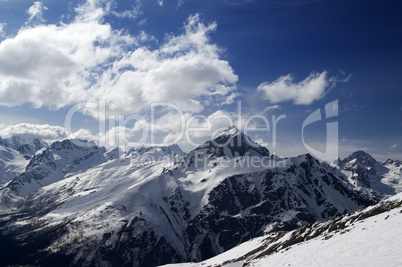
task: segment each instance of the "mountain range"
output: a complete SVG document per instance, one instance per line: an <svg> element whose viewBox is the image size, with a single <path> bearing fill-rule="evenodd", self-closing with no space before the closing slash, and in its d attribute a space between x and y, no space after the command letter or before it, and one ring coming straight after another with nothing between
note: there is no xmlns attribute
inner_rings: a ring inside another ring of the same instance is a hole
<svg viewBox="0 0 402 267"><path fill-rule="evenodd" d="M125 152L118 148L108 151L92 142L81 140L64 140L48 145L42 141L18 138L0 139L0 172L2 180L0 191L0 255L5 265L22 264L76 266L152 266L180 262L200 262L229 250L247 241L273 235L277 235L330 220L367 207L402 191L401 162L389 159L381 164L365 152L359 150L342 160L336 159L332 163L322 162L307 154L286 158L271 154L268 149L254 142L235 127L231 127L188 153L184 153L177 145L169 146L138 147Z"/></svg>

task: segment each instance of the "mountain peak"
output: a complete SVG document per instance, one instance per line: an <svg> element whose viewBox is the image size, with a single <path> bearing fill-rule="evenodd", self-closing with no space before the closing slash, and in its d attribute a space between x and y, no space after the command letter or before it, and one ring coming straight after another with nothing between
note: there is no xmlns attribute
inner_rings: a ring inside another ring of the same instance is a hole
<svg viewBox="0 0 402 267"><path fill-rule="evenodd" d="M398 160L395 160L388 158L386 161L382 162L382 165L394 165L396 167L400 167L402 165L402 161Z"/></svg>
<svg viewBox="0 0 402 267"><path fill-rule="evenodd" d="M340 162L340 167L344 170L350 172L349 179L351 183L357 186L363 186L361 187L371 188L372 184L371 183L371 177L377 174L376 167L377 162L371 155L364 151L358 150L347 157Z"/></svg>
<svg viewBox="0 0 402 267"><path fill-rule="evenodd" d="M371 155L366 152L362 150L357 150L359 151L356 151L342 161L343 163L347 163L353 161L351 160L356 160L362 165L366 167L374 167L376 161Z"/></svg>
<svg viewBox="0 0 402 267"><path fill-rule="evenodd" d="M236 127L237 126L232 125L228 127L215 137L215 139L221 136L234 136L242 132Z"/></svg>
<svg viewBox="0 0 402 267"><path fill-rule="evenodd" d="M268 149L254 142L246 135L242 132L235 126L229 126L214 138L211 140L206 142L200 146L196 149L197 151L204 150L206 154L210 155L209 159L210 158L217 158L227 156L225 157L231 158L239 156L252 156L269 157L270 153Z"/></svg>

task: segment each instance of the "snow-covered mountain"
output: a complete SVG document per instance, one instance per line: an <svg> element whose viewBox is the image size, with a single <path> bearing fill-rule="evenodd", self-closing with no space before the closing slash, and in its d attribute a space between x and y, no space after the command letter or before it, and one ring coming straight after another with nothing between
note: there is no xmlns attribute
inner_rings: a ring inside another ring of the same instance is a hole
<svg viewBox="0 0 402 267"><path fill-rule="evenodd" d="M160 161L171 158L172 156L175 157L180 156L185 154L178 145L174 144L169 146L150 146L134 147L127 151L123 151L120 147L113 148L113 149L105 153L105 157L109 160L112 160L122 158L131 158L139 162Z"/></svg>
<svg viewBox="0 0 402 267"><path fill-rule="evenodd" d="M144 162L159 162L164 160L168 160L171 158L177 158L183 155L184 153L176 143L175 145L165 146L161 146L139 147L134 147L124 154L126 157L130 157L134 161L138 161L138 163Z"/></svg>
<svg viewBox="0 0 402 267"><path fill-rule="evenodd" d="M0 137L0 188L5 185L19 174L23 172L31 157L33 155L48 144L39 139L16 136L12 136L12 137L4 139Z"/></svg>
<svg viewBox="0 0 402 267"><path fill-rule="evenodd" d="M378 162L366 152L362 151L357 151L339 162L339 167L351 183L357 187L370 188L382 193L389 195L391 195L402 192L402 174L400 161L394 161L390 159L382 163Z"/></svg>
<svg viewBox="0 0 402 267"><path fill-rule="evenodd" d="M399 238L402 234L402 193L399 194L377 204L356 212L324 222L311 223L289 232L278 232L253 239L206 261L194 263L164 265L164 267L186 267L237 266L261 266L265 267L274 266L393 266L400 266L402 262L402 250Z"/></svg>
<svg viewBox="0 0 402 267"><path fill-rule="evenodd" d="M1 144L2 140L0 140L0 188L1 188L23 171L28 163L28 159L26 158L17 151L5 145L5 143Z"/></svg>
<svg viewBox="0 0 402 267"><path fill-rule="evenodd" d="M237 157L241 157L245 156L252 157L264 157L268 158L270 154L268 149L252 141L249 137L245 135L234 126L230 126L219 134L213 139L205 143L189 153L189 157L193 159L197 157L199 158L203 157L207 160L211 160L223 157L230 159Z"/></svg>
<svg viewBox="0 0 402 267"><path fill-rule="evenodd" d="M10 182L6 186L0 190L0 213L5 212L11 209L17 208L24 201L24 197L34 192L43 187L64 179L69 175L85 171L101 163L106 162L104 155L106 151L104 148L100 148L93 142L77 140L65 140L61 142L54 142L51 146L47 147L32 157L25 169L25 171L19 174Z"/></svg>
<svg viewBox="0 0 402 267"><path fill-rule="evenodd" d="M391 187L395 190L395 193L399 193L402 192L402 162L399 160L394 160L388 159L382 163L382 166L385 167L383 174L382 172L381 183L382 183Z"/></svg>
<svg viewBox="0 0 402 267"><path fill-rule="evenodd" d="M3 236L0 240L0 255L5 247L13 251L0 257L6 259L5 264L34 264L45 266L56 264L80 266L152 266L168 263L204 260L234 247L241 243L264 234L293 229L311 222L327 220L368 206L377 202L386 195L366 186L356 186L345 173L351 171L341 166L333 167L326 163L320 162L308 154L290 158L282 158L270 155L268 149L257 144L237 129L230 127L214 138L185 155L178 146L135 148L125 153L117 148L108 152L90 142L67 140L55 143L37 153L31 160L25 170L4 188L0 190L0 232Z"/></svg>
<svg viewBox="0 0 402 267"><path fill-rule="evenodd" d="M36 152L45 147L49 145L45 142L39 139L19 136L12 136L12 137L4 139L4 142L7 146L16 150L23 155L31 156L35 155Z"/></svg>

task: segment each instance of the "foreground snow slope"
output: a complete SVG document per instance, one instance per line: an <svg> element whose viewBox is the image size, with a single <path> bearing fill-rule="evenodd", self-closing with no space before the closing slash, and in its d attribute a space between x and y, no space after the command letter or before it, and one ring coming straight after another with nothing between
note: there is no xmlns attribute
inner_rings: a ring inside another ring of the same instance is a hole
<svg viewBox="0 0 402 267"><path fill-rule="evenodd" d="M251 240L215 257L199 263L191 263L164 265L165 267L232 266L254 266L258 267L275 266L402 266L402 249L401 244L402 226L402 193L399 194L375 205L354 213L325 222L310 224L290 232L273 234Z"/></svg>

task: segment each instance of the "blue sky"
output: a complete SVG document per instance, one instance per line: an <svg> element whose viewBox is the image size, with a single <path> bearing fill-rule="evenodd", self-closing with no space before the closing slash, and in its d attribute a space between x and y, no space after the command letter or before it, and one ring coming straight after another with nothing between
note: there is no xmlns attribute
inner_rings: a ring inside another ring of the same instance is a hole
<svg viewBox="0 0 402 267"><path fill-rule="evenodd" d="M388 158L402 159L402 20L400 16L402 5L399 1L289 1L227 0L185 1L149 0L113 1L92 0L84 1L46 1L0 0L0 136L29 135L43 138L50 141L73 136L97 140L109 147L116 145L117 136L139 145L144 132L148 143L164 143L177 142L186 150L210 138L212 133L232 122L241 128L248 126L248 134L255 140L280 154L288 156L309 152L303 144L301 135L303 122L317 109L323 110L328 103L338 100L337 116L308 125L304 130L305 141L312 147L324 152L326 143L326 122L338 122L339 155L343 157L358 149L364 149L380 160ZM65 133L66 117L75 105L86 102L96 104L97 108L78 108L72 118L71 132ZM273 142L273 116L277 117L286 116L277 122L275 148ZM267 119L270 129L265 131L251 130L264 127L263 118ZM192 128L201 130L189 132L190 142L186 136L186 122ZM96 110L104 104L107 113ZM209 126L211 131L201 131Z"/></svg>

